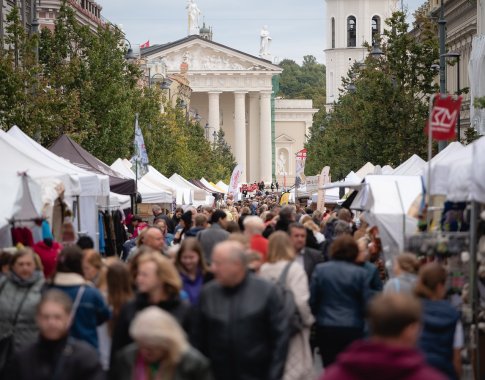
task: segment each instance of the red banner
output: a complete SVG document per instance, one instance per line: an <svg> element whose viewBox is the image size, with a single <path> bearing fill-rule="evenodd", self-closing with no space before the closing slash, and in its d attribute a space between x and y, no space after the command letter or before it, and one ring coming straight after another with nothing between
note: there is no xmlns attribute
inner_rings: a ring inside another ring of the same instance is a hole
<svg viewBox="0 0 485 380"><path fill-rule="evenodd" d="M150 47L150 43L149 40L144 43L140 45L140 48L146 48Z"/></svg>
<svg viewBox="0 0 485 380"><path fill-rule="evenodd" d="M456 124L460 113L460 109L462 101L462 97L460 96L456 98L446 95L437 94L434 98L434 102L429 119L426 125L425 132L427 136L429 132L428 128L430 124L431 126L432 139L436 140L451 140L456 138Z"/></svg>

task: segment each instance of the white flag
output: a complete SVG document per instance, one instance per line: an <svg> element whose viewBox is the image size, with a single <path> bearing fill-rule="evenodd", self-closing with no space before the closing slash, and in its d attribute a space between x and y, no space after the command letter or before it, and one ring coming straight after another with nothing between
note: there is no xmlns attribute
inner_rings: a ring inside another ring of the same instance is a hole
<svg viewBox="0 0 485 380"><path fill-rule="evenodd" d="M134 155L131 160L131 161L134 166L134 170L138 179L139 179L148 173L148 166L149 164L148 157L141 128L139 127L138 120L138 114L136 114L135 123L134 149Z"/></svg>
<svg viewBox="0 0 485 380"><path fill-rule="evenodd" d="M243 172L243 168L242 165L238 164L234 169L232 174L228 192L229 194L233 194L234 198L235 200L239 191L239 182Z"/></svg>

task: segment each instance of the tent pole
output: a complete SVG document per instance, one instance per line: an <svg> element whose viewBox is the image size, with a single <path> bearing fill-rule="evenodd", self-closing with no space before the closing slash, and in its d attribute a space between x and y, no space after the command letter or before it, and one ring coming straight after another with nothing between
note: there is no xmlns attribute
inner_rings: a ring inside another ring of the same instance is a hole
<svg viewBox="0 0 485 380"><path fill-rule="evenodd" d="M427 230L430 231L431 229L431 175L432 167L431 163L432 155L432 134L431 119L433 107L436 94L433 94L430 99L429 113L428 122L428 168L427 191L427 210L426 214L427 224Z"/></svg>
<svg viewBox="0 0 485 380"><path fill-rule="evenodd" d="M472 346L475 350L475 373L480 374L480 356L478 320L478 294L477 271L477 237L478 205L476 201L471 201L470 226L470 245L469 249L470 253L470 294L471 300L470 302L472 310L472 325L473 341Z"/></svg>
<svg viewBox="0 0 485 380"><path fill-rule="evenodd" d="M402 197L399 186L397 181L395 181L395 183L401 206L401 207L403 214L403 245L402 249L404 249L404 243L406 235L406 211L404 208L404 204L402 198Z"/></svg>
<svg viewBox="0 0 485 380"><path fill-rule="evenodd" d="M81 232L81 227L80 204L80 197L78 194L76 197L77 203L76 201L77 215L77 223L78 233Z"/></svg>

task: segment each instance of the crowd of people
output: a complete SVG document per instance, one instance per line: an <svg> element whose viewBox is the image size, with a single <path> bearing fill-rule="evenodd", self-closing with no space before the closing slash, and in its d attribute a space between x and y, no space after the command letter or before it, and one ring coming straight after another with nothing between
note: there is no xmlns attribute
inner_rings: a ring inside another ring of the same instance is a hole
<svg viewBox="0 0 485 380"><path fill-rule="evenodd" d="M463 335L459 312L446 299L447 272L438 262L421 265L414 254L403 253L396 258L391 274L386 272L375 230L346 209L324 212L293 206L279 206L276 195L270 194L240 203L229 201L222 208L202 207L177 208L171 216L155 205L151 218L128 217L125 222L130 235L120 257L104 257L95 251L93 240L83 235L75 245L63 247L54 255L20 246L14 253L0 253L0 378L14 380L115 379L138 380L185 379L216 380L306 380L321 377L326 380L389 379L460 379ZM321 361L324 374L317 374L315 360Z"/></svg>

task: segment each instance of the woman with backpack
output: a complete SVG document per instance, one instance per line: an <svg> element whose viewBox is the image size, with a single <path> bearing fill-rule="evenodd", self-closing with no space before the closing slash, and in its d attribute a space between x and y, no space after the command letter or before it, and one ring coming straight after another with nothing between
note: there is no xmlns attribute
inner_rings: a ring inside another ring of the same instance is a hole
<svg viewBox="0 0 485 380"><path fill-rule="evenodd" d="M310 297L307 277L302 265L294 262L295 254L293 247L287 234L280 231L276 231L269 238L267 262L261 267L260 274L262 277L276 283L281 280L285 288L292 293L301 324L301 329L291 337L288 351L283 380L300 380L309 379L314 377L313 366L313 359L309 343L310 335L310 329L314 321L308 302Z"/></svg>

